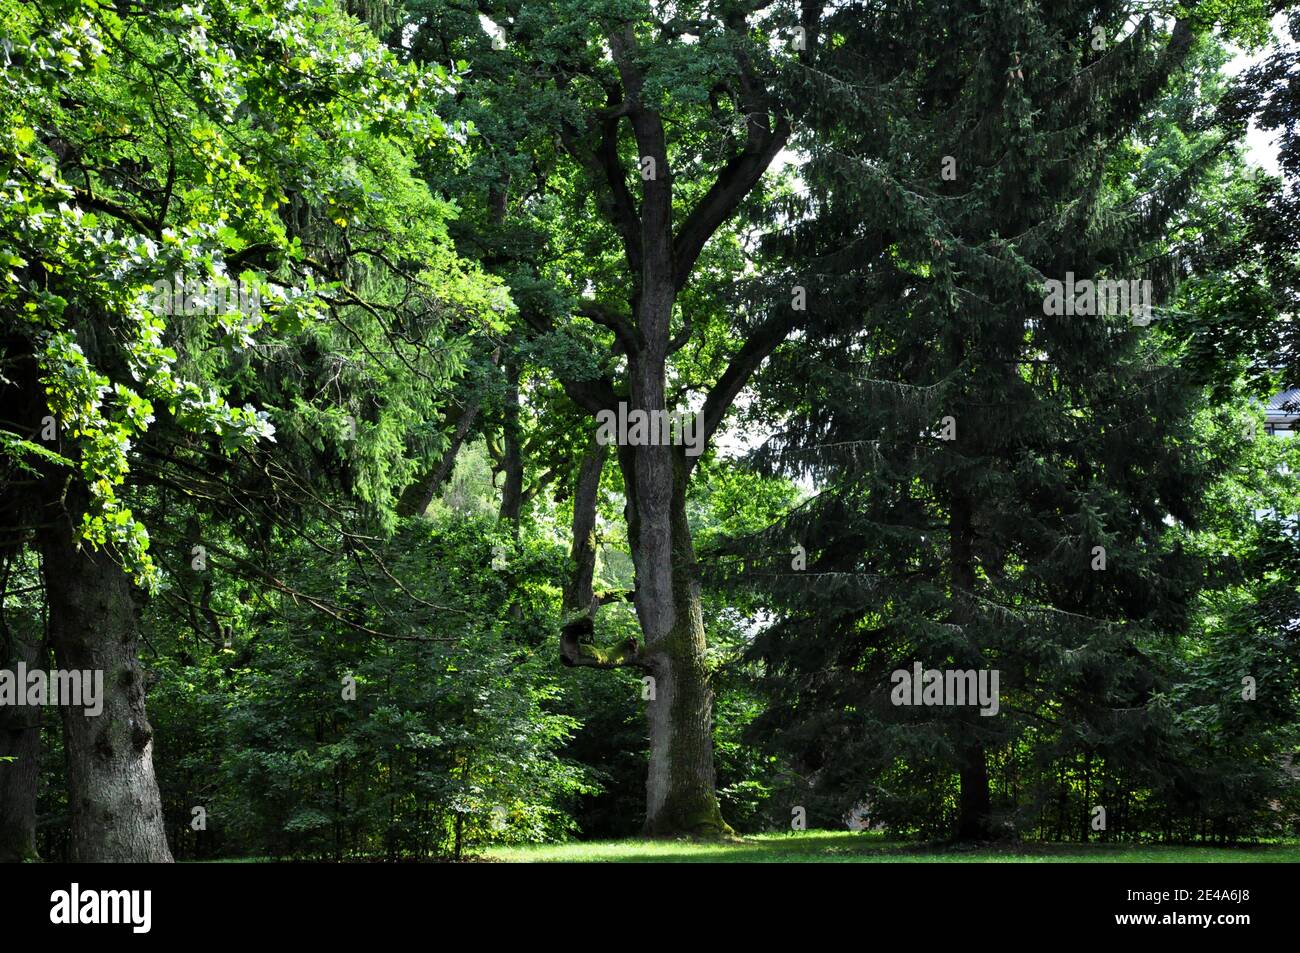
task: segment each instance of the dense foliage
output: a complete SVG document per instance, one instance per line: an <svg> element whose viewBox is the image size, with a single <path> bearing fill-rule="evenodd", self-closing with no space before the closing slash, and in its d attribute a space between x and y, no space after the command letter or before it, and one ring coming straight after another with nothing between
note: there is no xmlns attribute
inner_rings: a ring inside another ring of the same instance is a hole
<svg viewBox="0 0 1300 953"><path fill-rule="evenodd" d="M761 2L338 0L0 0L0 668L105 670L104 713L0 704L0 860L242 857L399 860L470 857L487 846L585 838L874 827L915 838L1233 841L1300 834L1300 444L1269 432L1295 420L1300 368L1296 70L1300 20L1269 3ZM900 705L891 681L914 667L998 673L997 714L968 705ZM629 408L695 418L698 445L602 444L596 421ZM1123 311L1048 301L1068 281L1126 283ZM1242 143L1251 123L1280 132L1281 179L1255 168Z"/></svg>

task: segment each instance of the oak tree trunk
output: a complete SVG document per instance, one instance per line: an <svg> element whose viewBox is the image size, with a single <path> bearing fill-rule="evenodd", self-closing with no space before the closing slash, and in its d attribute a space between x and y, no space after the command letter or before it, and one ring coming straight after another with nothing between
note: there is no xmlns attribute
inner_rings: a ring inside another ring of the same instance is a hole
<svg viewBox="0 0 1300 953"><path fill-rule="evenodd" d="M620 447L619 458L627 490L629 533L636 573L636 607L645 641L642 659L653 681L653 697L646 701L650 740L645 831L648 836L688 835L714 837L731 833L721 814L715 791L712 710L713 698L706 658L706 642L701 609L699 572L686 515L686 493L689 471L682 446L652 446ZM649 410L664 410L664 378L662 361L640 359L632 364L633 407Z"/></svg>

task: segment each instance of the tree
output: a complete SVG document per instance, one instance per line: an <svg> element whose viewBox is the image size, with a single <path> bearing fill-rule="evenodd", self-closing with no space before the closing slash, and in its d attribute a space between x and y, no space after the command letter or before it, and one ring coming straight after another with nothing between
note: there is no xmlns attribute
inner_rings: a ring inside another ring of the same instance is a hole
<svg viewBox="0 0 1300 953"><path fill-rule="evenodd" d="M1193 189L1221 160L1227 141L1216 131L1198 135L1192 87L1214 84L1220 59L1197 45L1212 24L1196 11L1163 26L1121 8L1067 3L1033 11L1016 2L980 7L854 10L826 21L845 41L822 57L823 86L801 115L809 213L786 241L788 267L813 283L808 331L764 377L771 421L782 430L757 457L763 467L813 477L820 491L760 543L805 546L807 564L754 580L787 600L787 614L752 647L769 669L777 700L766 721L844 811L866 792L893 822L912 812L935 818L960 840L998 837L1018 822L1011 805L994 805L989 771L1010 768L1020 741L1041 724L1064 726L1064 744L1124 761L1152 731L1153 645L1186 624L1198 563L1163 531L1167 518L1195 524L1199 495L1220 470L1191 433L1199 390L1160 347L1159 321L1198 229L1179 218ZM899 708L894 674L923 668L1000 674L1001 714L972 707ZM1122 281L1127 303L1098 305L1063 288L1077 279L1081 291ZM930 808L898 803L899 776Z"/></svg>
<svg viewBox="0 0 1300 953"><path fill-rule="evenodd" d="M461 363L462 349L437 345L452 320L488 330L505 302L453 256L443 226L448 209L410 176L412 139L447 142L445 128L420 102L448 88L448 76L400 68L365 29L330 3L119 7L86 0L3 5L15 47L6 56L0 147L11 170L0 218L4 239L3 433L6 530L39 550L49 611L49 641L59 667L106 672L104 714L97 721L63 709L74 848L77 860L167 860L168 853L151 755L153 744L137 647L141 589L159 580L145 525L131 506L151 501L138 487L209 500L213 517L256 528L263 514L319 505L322 486L344 486L382 522L396 484L410 479L404 432L413 420L430 416ZM341 473L317 466L328 442L347 463ZM191 538L184 548L198 572L206 566L206 546Z"/></svg>
<svg viewBox="0 0 1300 953"><path fill-rule="evenodd" d="M1270 55L1237 78L1212 119L1240 138L1251 122L1276 135L1280 166L1288 180L1271 178L1252 183L1253 199L1244 203L1234 233L1206 249L1202 280L1196 296L1195 321L1189 328L1192 349L1204 376L1230 380L1240 361L1248 361L1252 379L1261 391L1282 384L1292 387L1300 378L1300 326L1294 317L1300 304L1300 233L1296 232L1300 214L1300 141L1295 128L1300 115L1300 50L1294 43L1300 32L1300 17L1292 10L1286 19L1292 43L1276 42ZM1286 4L1272 4L1271 12L1286 10Z"/></svg>
<svg viewBox="0 0 1300 953"><path fill-rule="evenodd" d="M560 378L568 395L585 413L673 411L673 397L702 393L699 418L705 442L714 435L750 376L794 328L798 315L786 300L763 299L726 320L722 312L697 312L689 298L692 281L708 271L706 246L762 193L761 178L790 137L789 96L818 50L821 3L702 3L678 12L647 3L457 4L409 2L411 30L403 30L393 43L425 63L464 58L475 64L458 104L488 145L468 184L483 218L502 227L475 232L485 266L508 282L542 361ZM644 645L589 654L585 659L602 666L637 666L655 680L655 698L647 705L651 744L645 829L650 835L726 833L714 790L710 676L700 606L700 578L685 505L695 458L683 446L619 445L617 454L636 575L635 601ZM559 202L565 216L541 244L521 241L549 219ZM682 375L689 360L722 364L702 381ZM771 213L754 207L759 222Z"/></svg>

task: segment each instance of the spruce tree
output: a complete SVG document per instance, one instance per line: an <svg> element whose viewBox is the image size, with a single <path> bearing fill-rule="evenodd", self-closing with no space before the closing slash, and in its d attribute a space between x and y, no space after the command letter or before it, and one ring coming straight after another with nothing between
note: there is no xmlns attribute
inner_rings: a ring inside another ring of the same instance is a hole
<svg viewBox="0 0 1300 953"><path fill-rule="evenodd" d="M1141 757L1153 729L1143 704L1157 688L1148 646L1184 622L1196 566L1162 533L1168 519L1193 522L1198 491L1214 474L1213 462L1196 455L1188 421L1196 396L1159 348L1161 308L1176 288L1178 262L1166 237L1188 195L1224 148L1220 137L1195 135L1190 101L1177 92L1218 65L1200 53L1210 22L1191 16L1166 24L1116 5L997 2L843 10L826 28L843 38L820 63L817 90L798 117L808 205L776 243L792 278L809 289L807 331L762 378L763 407L782 430L755 455L761 466L810 479L816 493L761 542L767 550L796 544L807 562L751 578L784 604L784 615L753 645L752 656L765 662L776 702L765 721L814 784L806 793L824 814L849 808L860 791L871 793L877 817L916 827L945 825L961 839L988 839L1015 821L996 808L989 775L1014 776L1017 739L1046 731L1055 745L1130 760ZM974 706L901 707L891 675L924 669L989 670L999 674L999 713L987 717ZM1151 112L1168 95L1174 122L1159 130ZM1181 149L1161 139L1171 127L1187 139Z"/></svg>

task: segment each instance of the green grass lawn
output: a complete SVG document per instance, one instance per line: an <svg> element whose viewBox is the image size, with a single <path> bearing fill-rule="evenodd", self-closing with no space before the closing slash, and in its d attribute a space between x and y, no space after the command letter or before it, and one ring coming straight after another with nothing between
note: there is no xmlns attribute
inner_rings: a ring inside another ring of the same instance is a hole
<svg viewBox="0 0 1300 953"><path fill-rule="evenodd" d="M1179 863L1300 862L1300 843L1290 842L1232 848L1165 845L1134 846L1130 845L1028 844L963 849L947 845L927 846L888 840L876 833L853 833L845 831L755 835L729 843L625 840L489 849L485 858L503 862L603 862L610 863L669 862L776 863L788 862L853 863L1013 862L1017 863L1072 862L1099 863Z"/></svg>

